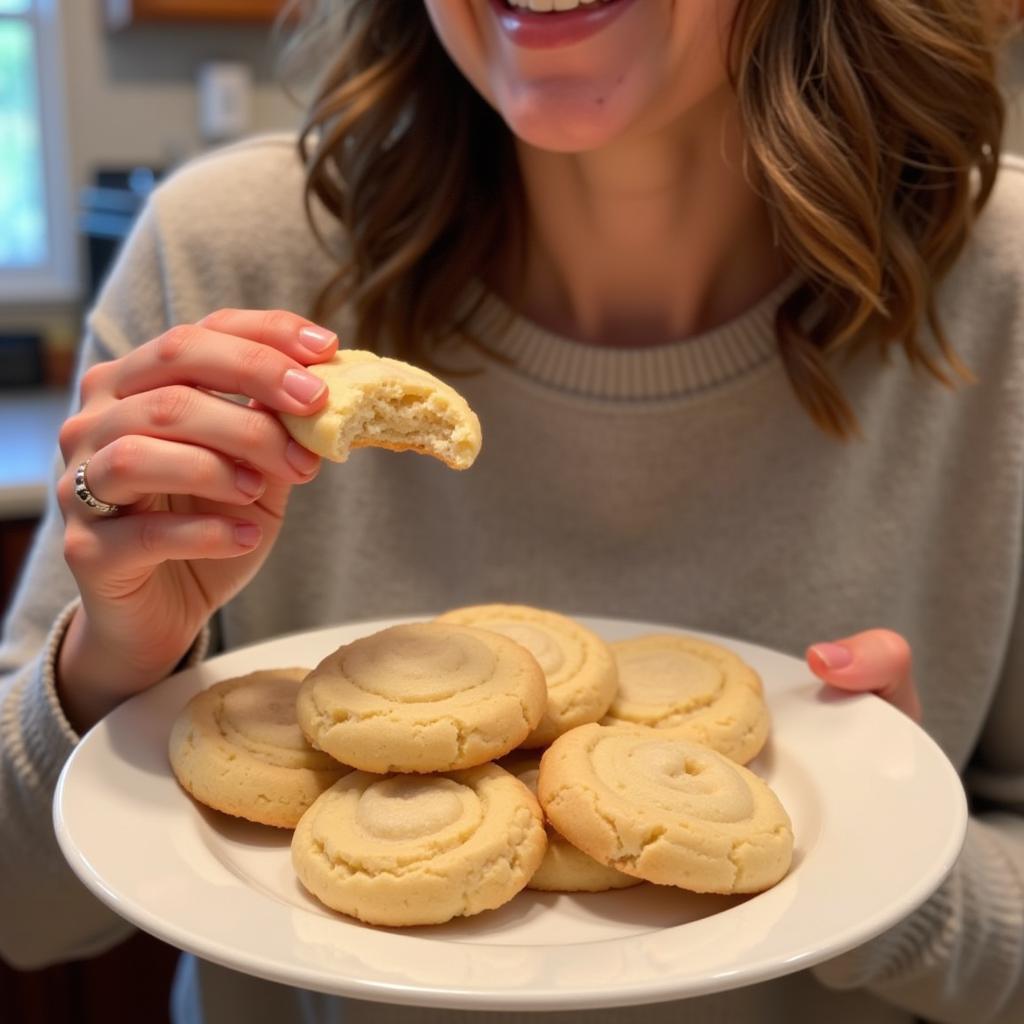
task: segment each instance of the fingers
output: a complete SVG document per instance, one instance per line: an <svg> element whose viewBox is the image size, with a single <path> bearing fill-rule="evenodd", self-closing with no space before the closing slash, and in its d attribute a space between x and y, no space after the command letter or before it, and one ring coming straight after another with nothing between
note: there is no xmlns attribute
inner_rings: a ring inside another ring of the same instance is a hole
<svg viewBox="0 0 1024 1024"><path fill-rule="evenodd" d="M248 521L215 515L188 515L166 512L146 512L102 520L94 519L90 521L70 520L65 531L64 556L75 577L85 584L84 589L93 590L104 581L115 587L120 577L152 567L167 560L220 559L237 557L251 552L259 543L262 533L259 525Z"/></svg>
<svg viewBox="0 0 1024 1024"><path fill-rule="evenodd" d="M857 692L873 692L903 711L916 721L921 720L921 704L912 675L912 658L909 643L899 634L887 629L871 629L834 642L817 643L808 648L806 654L807 662L814 674L830 685L843 690Z"/></svg>
<svg viewBox="0 0 1024 1024"><path fill-rule="evenodd" d="M289 438L273 411L310 415L326 402L325 382L305 371L305 365L329 359L337 349L336 334L286 310L219 310L196 324L177 326L120 359L90 367L82 377L82 410L63 423L59 443L67 464L77 463L124 435L144 435L218 451L232 461L243 461L284 483L306 482L314 476L320 459ZM210 391L249 396L250 408L220 401ZM108 500L125 505L127 500L126 479L117 490L108 489ZM221 470L214 487L226 502L233 500ZM138 443L126 442L111 458L128 458ZM193 455L202 474L215 475L210 461ZM101 459L92 476L111 475ZM152 493L179 493L175 482ZM242 472L242 487L251 483Z"/></svg>
<svg viewBox="0 0 1024 1024"><path fill-rule="evenodd" d="M198 322L198 326L214 331L248 339L280 350L302 364L327 361L334 354L338 340L333 332L293 313L283 310L250 310L225 308L210 314Z"/></svg>
<svg viewBox="0 0 1024 1024"><path fill-rule="evenodd" d="M256 500L266 489L266 477L251 467L203 447L138 435L124 435L102 448L90 458L86 481L91 492L103 501L120 505L130 505L154 494L190 495L229 504L246 505Z"/></svg>
<svg viewBox="0 0 1024 1024"><path fill-rule="evenodd" d="M303 416L317 410L326 401L326 386L321 379L305 371L304 365L329 359L337 348L337 336L290 314L277 311L267 313L224 309L194 325L178 325L119 360L112 391L117 399L173 384L186 384L226 393L253 397L266 407ZM231 331L248 329L253 334L241 337ZM211 324L224 326L233 330L212 330Z"/></svg>
<svg viewBox="0 0 1024 1024"><path fill-rule="evenodd" d="M86 416L79 444L87 451L98 451L124 435L140 435L204 447L250 465L262 473L289 483L308 482L321 464L319 458L292 440L277 417L270 413L233 402L184 385L174 385L130 396L113 404L92 417Z"/></svg>
<svg viewBox="0 0 1024 1024"><path fill-rule="evenodd" d="M220 310L195 324L177 326L125 356L90 368L81 379L82 409L63 424L59 442L68 468L58 483L58 500L65 517L65 557L83 594L121 598L136 594L160 563L236 558L250 553L252 570L275 534L292 484L307 482L315 476L321 460L291 439L275 413L312 414L326 402L326 386L304 367L330 359L338 347L335 334L285 311ZM105 519L92 514L75 496L74 473L88 457L87 487L102 502L125 506L128 513ZM147 498L187 494L200 503L177 502L178 511L156 511L165 505ZM252 407L219 397L216 391L250 398ZM219 592L216 586L198 600L215 606ZM243 519L232 515L232 506L254 505ZM181 508L202 510L201 514L182 514Z"/></svg>

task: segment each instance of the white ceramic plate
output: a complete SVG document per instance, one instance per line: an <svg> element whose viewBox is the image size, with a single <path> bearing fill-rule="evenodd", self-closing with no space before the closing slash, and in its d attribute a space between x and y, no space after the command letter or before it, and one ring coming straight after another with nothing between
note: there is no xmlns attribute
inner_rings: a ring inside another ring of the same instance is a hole
<svg viewBox="0 0 1024 1024"><path fill-rule="evenodd" d="M570 896L523 892L503 908L441 926L401 930L369 927L325 909L302 889L290 868L288 832L239 821L199 807L179 788L168 766L166 747L171 722L191 695L214 682L261 668L313 664L337 646L390 624L362 623L288 636L211 659L123 704L85 737L62 772L53 807L58 840L74 871L103 902L142 929L201 957L263 978L330 993L393 1003L469 1009L564 1010L659 1002L738 987L812 966L876 935L920 905L948 873L962 845L968 811L958 775L933 741L901 714L874 697L826 694L799 660L747 643L698 633L733 648L762 674L774 723L769 746L751 766L773 786L792 818L796 840L793 868L781 884L755 897L708 897L650 885L608 893ZM673 632L669 627L603 619L580 619L610 641L653 631Z"/></svg>

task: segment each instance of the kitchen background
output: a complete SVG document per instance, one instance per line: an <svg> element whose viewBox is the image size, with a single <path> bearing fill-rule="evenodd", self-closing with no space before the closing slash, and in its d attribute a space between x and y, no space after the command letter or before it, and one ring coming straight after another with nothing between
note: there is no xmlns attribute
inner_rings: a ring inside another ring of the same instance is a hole
<svg viewBox="0 0 1024 1024"><path fill-rule="evenodd" d="M9 600L45 498L54 455L56 433L70 402L66 388L84 311L133 217L155 179L195 154L241 135L296 127L301 112L276 81L270 27L282 0L0 0L0 614ZM0 1019L21 1024L77 1024L167 1021L167 989L177 953L155 940L139 935L118 949L88 962L20 973L0 964ZM1024 154L1024 37L1006 47L1004 79L1010 105L1006 149Z"/></svg>
<svg viewBox="0 0 1024 1024"><path fill-rule="evenodd" d="M301 112L275 80L271 25L281 0L0 0L0 439L0 611L9 597L45 493L57 429L68 405L63 387L72 368L82 315L154 178L199 152L240 135L296 127ZM51 263L42 274L32 269L49 234ZM34 158L45 153L45 170ZM51 214L48 226L38 213Z"/></svg>
<svg viewBox="0 0 1024 1024"><path fill-rule="evenodd" d="M276 83L270 33L281 0L0 0L0 615L8 604L44 501L53 462L57 432L69 402L67 388L83 313L154 177L207 148L239 135L296 127L301 113ZM168 995L177 951L140 933L114 951L90 960L33 971L15 971L0 961L0 1020L12 1024L160 1024L168 1020Z"/></svg>

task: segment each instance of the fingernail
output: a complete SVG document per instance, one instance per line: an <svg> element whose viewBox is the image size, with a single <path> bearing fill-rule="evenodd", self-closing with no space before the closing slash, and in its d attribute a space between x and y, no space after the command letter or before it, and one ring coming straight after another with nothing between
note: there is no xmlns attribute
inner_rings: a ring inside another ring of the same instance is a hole
<svg viewBox="0 0 1024 1024"><path fill-rule="evenodd" d="M305 326L299 329L299 341L305 348L315 354L320 354L330 346L336 339L335 333L319 326Z"/></svg>
<svg viewBox="0 0 1024 1024"><path fill-rule="evenodd" d="M255 497L263 491L265 484L262 474L246 466L238 465L235 471L235 484L238 490L247 495Z"/></svg>
<svg viewBox="0 0 1024 1024"><path fill-rule="evenodd" d="M319 463L319 457L294 441L289 441L286 450L286 459L293 468L304 475L311 473Z"/></svg>
<svg viewBox="0 0 1024 1024"><path fill-rule="evenodd" d="M810 653L814 654L823 664L826 669L837 670L849 666L853 660L853 653L849 648L841 644L828 642L816 644L809 648Z"/></svg>
<svg viewBox="0 0 1024 1024"><path fill-rule="evenodd" d="M234 533L236 541L240 546L247 548L253 548L258 544L262 533L261 529L257 524L251 523L240 523L235 525L234 529Z"/></svg>
<svg viewBox="0 0 1024 1024"><path fill-rule="evenodd" d="M326 383L318 377L301 370L290 369L285 372L283 379L283 388L291 397L303 403L309 403L316 399L326 388Z"/></svg>

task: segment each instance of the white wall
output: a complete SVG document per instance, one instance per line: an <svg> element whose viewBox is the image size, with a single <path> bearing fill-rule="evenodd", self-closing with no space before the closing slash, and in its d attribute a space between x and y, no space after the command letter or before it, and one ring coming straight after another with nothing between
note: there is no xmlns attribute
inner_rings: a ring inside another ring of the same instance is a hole
<svg viewBox="0 0 1024 1024"><path fill-rule="evenodd" d="M268 28L256 26L145 25L109 34L102 24L100 0L60 0L64 40L68 125L73 183L77 186L87 183L95 166L140 163L173 164L199 151L203 145L198 133L196 73L202 62L213 59L245 60L254 69L253 132L297 125L299 114L273 78Z"/></svg>
<svg viewBox="0 0 1024 1024"><path fill-rule="evenodd" d="M116 167L140 164L170 167L203 149L198 127L196 73L202 62L215 59L242 60L253 69L252 132L287 129L298 125L302 112L287 97L274 77L269 25L232 27L217 25L147 25L109 34L102 21L102 0L57 0L60 19L72 213L77 213L79 189L90 182L96 166ZM0 327L25 327L47 331L57 347L72 345L78 330L78 305L49 304L41 307L0 305Z"/></svg>

